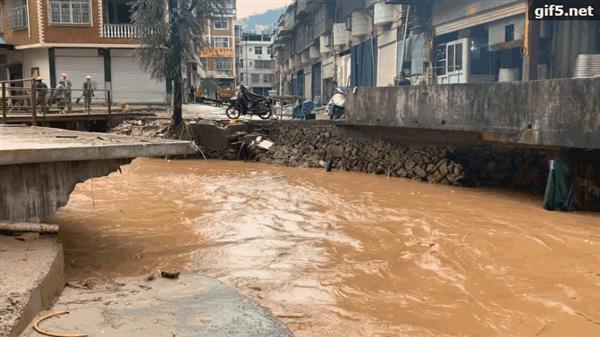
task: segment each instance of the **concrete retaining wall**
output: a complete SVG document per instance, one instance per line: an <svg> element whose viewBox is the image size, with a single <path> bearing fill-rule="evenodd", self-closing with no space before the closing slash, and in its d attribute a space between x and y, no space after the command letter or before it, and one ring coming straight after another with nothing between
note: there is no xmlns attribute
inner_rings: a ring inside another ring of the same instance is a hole
<svg viewBox="0 0 600 337"><path fill-rule="evenodd" d="M593 79L566 79L525 82L446 85L375 88L357 88L355 93L348 94L347 109L347 116L350 123L362 125L395 126L412 128L446 130L470 132L480 132L482 140L487 140L534 145L600 149L600 78Z"/></svg>
<svg viewBox="0 0 600 337"><path fill-rule="evenodd" d="M60 207L64 206L68 202L69 196L77 184L90 178L104 176L119 169L121 165L129 164L130 159L112 159L108 160L74 161L53 162L34 164L20 164L0 166L0 220L19 221L40 221L54 213Z"/></svg>

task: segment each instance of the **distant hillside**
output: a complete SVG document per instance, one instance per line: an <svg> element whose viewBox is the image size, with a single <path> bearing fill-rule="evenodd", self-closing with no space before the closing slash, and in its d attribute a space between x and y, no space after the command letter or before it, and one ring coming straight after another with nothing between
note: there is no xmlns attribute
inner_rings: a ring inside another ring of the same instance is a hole
<svg viewBox="0 0 600 337"><path fill-rule="evenodd" d="M239 24L242 24L242 32L257 33L266 33L273 30L279 18L285 11L287 7L283 7L269 10L263 13L254 15L238 20Z"/></svg>

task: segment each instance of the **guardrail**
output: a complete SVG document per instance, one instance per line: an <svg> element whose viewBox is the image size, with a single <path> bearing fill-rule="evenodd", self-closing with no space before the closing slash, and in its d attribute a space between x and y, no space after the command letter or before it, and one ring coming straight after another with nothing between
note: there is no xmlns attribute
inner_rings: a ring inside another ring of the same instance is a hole
<svg viewBox="0 0 600 337"><path fill-rule="evenodd" d="M103 37L108 38L131 39L136 39L139 35L135 26L131 24L103 24Z"/></svg>
<svg viewBox="0 0 600 337"><path fill-rule="evenodd" d="M32 79L18 79L20 80L0 81L1 91L2 121L7 124L9 117L9 113L16 115L31 114L31 122L33 126L37 125L41 116L41 121L45 121L47 114L87 113L89 117L92 113L92 107L104 107L107 112L107 119L110 120L112 113L112 99L110 90L98 89L93 89L91 92L92 96L86 96L87 91L83 89L49 88L36 88L36 82Z"/></svg>

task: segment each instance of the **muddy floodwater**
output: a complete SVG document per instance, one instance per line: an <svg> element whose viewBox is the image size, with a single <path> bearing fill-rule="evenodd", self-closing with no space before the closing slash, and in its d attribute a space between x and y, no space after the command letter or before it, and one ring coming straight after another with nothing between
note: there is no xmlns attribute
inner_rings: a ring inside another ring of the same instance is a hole
<svg viewBox="0 0 600 337"><path fill-rule="evenodd" d="M157 269L200 271L219 279L271 309L298 336L600 336L600 215L594 214L544 212L538 196L492 189L464 189L372 175L216 161L172 161L141 159L107 177L79 184L67 206L49 221L61 225L68 279L141 275Z"/></svg>

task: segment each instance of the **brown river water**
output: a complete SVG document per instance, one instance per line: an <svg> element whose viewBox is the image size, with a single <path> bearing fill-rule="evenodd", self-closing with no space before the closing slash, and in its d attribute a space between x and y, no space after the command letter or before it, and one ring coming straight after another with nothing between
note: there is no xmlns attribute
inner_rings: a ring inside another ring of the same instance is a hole
<svg viewBox="0 0 600 337"><path fill-rule="evenodd" d="M466 189L363 174L279 167L237 162L207 161L173 161L138 159L118 173L78 185L67 206L49 221L61 225L61 235L65 248L68 280L143 274L159 269L199 271L214 276L271 309L298 336L600 336L600 216L596 214L547 212L542 209L540 197L494 189Z"/></svg>

